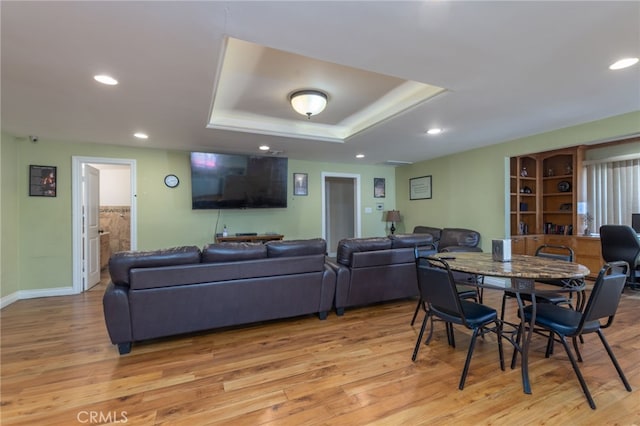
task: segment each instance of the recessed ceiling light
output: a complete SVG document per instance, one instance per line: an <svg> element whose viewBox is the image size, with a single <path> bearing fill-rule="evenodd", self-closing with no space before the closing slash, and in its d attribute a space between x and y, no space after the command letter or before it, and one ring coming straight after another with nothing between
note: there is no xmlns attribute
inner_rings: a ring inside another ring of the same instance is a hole
<svg viewBox="0 0 640 426"><path fill-rule="evenodd" d="M609 67L610 70L617 70L626 68L631 66L634 65L639 62L639 58L635 57L630 57L628 58L624 58L617 61L611 65Z"/></svg>
<svg viewBox="0 0 640 426"><path fill-rule="evenodd" d="M138 133L134 133L134 135L136 138L143 139L147 139L150 137L146 134L141 132L136 132Z"/></svg>
<svg viewBox="0 0 640 426"><path fill-rule="evenodd" d="M112 77L108 75L96 75L95 74L94 79L99 82L106 85L117 85L118 81Z"/></svg>
<svg viewBox="0 0 640 426"><path fill-rule="evenodd" d="M363 154L357 154L355 157L359 159L363 158L366 156Z"/></svg>
<svg viewBox="0 0 640 426"><path fill-rule="evenodd" d="M432 135L436 135L441 133L442 131L442 129L440 128L432 128L427 130L427 134Z"/></svg>
<svg viewBox="0 0 640 426"><path fill-rule="evenodd" d="M259 148L261 151L267 151L271 148L267 145L263 145L259 146Z"/></svg>

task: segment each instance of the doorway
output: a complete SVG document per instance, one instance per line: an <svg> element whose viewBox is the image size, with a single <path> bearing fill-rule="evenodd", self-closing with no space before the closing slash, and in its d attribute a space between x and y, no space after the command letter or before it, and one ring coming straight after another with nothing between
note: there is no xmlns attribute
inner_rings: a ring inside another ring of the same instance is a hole
<svg viewBox="0 0 640 426"><path fill-rule="evenodd" d="M80 293L89 289L95 280L96 258L96 252L100 247L96 248L95 242L91 244L93 232L89 225L95 225L95 218L102 203L96 202L98 189L89 182L95 180L87 176L89 170L98 169L105 178L101 178L100 187L108 189L107 193L113 193L115 188L119 188L125 199L116 204L123 204L122 208L127 209L128 233L125 237L127 249L135 250L137 246L136 195L136 161L129 159L120 159L96 157L72 157L72 220L73 234L72 253L73 275L73 293ZM100 231L100 242L107 243L109 235L104 235ZM104 261L99 263L98 270L105 265ZM108 254L110 250L103 248L103 252ZM103 228L105 223L100 223L98 227ZM114 175L112 170L118 170L118 174ZM105 209L107 213L113 209ZM122 214L118 210L115 215Z"/></svg>
<svg viewBox="0 0 640 426"><path fill-rule="evenodd" d="M323 213L322 228L323 237L327 242L327 249L329 256L336 256L338 242L344 238L361 237L360 198L360 175L336 173L322 173L322 209Z"/></svg>

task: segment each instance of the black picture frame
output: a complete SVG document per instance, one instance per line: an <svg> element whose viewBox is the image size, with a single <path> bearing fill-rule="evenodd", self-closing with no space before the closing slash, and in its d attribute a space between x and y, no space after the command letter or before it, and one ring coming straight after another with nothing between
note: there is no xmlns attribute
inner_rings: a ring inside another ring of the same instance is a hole
<svg viewBox="0 0 640 426"><path fill-rule="evenodd" d="M386 182L385 178L374 178L374 198L385 198L386 196Z"/></svg>
<svg viewBox="0 0 640 426"><path fill-rule="evenodd" d="M29 196L53 197L57 197L57 167L54 166L29 165Z"/></svg>
<svg viewBox="0 0 640 426"><path fill-rule="evenodd" d="M432 199L432 175L428 175L414 178L410 178L410 200Z"/></svg>
<svg viewBox="0 0 640 426"><path fill-rule="evenodd" d="M308 196L308 173L293 173L293 195L298 196Z"/></svg>

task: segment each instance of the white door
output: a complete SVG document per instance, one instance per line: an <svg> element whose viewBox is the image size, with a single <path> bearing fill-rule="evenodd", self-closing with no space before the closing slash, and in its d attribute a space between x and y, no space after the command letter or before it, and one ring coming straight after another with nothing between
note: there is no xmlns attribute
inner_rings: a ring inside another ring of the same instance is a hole
<svg viewBox="0 0 640 426"><path fill-rule="evenodd" d="M100 281L100 246L99 223L99 170L86 164L84 166L84 183L83 187L84 213L84 252L85 256L84 260L85 282L84 290L88 290Z"/></svg>

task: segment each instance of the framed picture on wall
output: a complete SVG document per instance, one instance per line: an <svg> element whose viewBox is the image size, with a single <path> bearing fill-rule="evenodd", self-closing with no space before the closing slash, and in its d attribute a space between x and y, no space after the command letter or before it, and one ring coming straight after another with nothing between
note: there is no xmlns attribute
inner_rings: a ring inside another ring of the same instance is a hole
<svg viewBox="0 0 640 426"><path fill-rule="evenodd" d="M293 195L302 196L308 196L308 173L293 173L293 180L294 188Z"/></svg>
<svg viewBox="0 0 640 426"><path fill-rule="evenodd" d="M374 198L385 198L386 194L386 183L384 178L374 178Z"/></svg>
<svg viewBox="0 0 640 426"><path fill-rule="evenodd" d="M432 175L413 178L410 179L410 200L431 199L432 197Z"/></svg>
<svg viewBox="0 0 640 426"><path fill-rule="evenodd" d="M29 165L29 195L33 196L56 197L57 193L56 189L57 181L57 168L54 166L49 166Z"/></svg>

